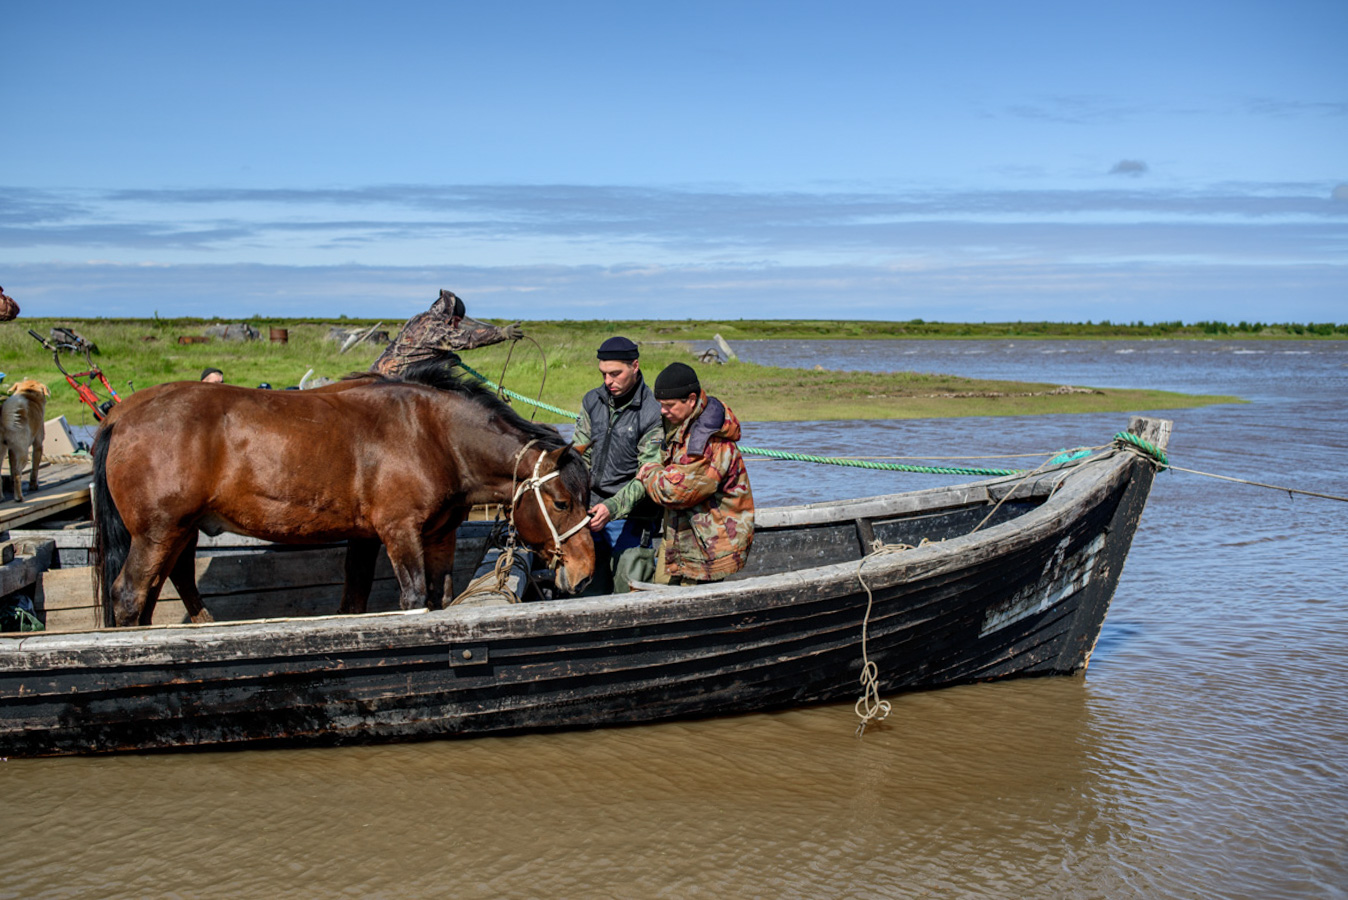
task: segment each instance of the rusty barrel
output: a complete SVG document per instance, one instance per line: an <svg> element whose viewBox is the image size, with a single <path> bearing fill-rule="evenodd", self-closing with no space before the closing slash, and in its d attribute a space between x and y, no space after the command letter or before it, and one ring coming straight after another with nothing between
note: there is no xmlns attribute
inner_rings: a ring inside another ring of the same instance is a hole
<svg viewBox="0 0 1348 900"><path fill-rule="evenodd" d="M270 332L270 341L274 343L279 343L284 344L288 343L288 328L271 327Z"/></svg>

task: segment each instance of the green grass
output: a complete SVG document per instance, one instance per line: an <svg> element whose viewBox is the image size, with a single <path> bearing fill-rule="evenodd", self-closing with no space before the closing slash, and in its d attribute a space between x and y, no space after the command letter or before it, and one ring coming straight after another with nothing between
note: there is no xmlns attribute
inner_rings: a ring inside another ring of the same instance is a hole
<svg viewBox="0 0 1348 900"><path fill-rule="evenodd" d="M1240 401L1234 397L1185 395L1160 391L1107 389L1092 393L1049 395L1056 385L994 381L907 372L873 373L773 368L740 361L720 366L695 363L683 341L707 341L718 332L731 341L755 338L913 337L894 330L910 323L785 322L543 321L524 324L529 340L464 352L464 362L494 381L504 376L505 387L531 397L568 410L578 409L582 395L598 383L594 352L603 339L620 333L643 343L642 365L649 377L674 360L694 363L707 390L723 398L742 419L784 421L1022 415L1083 412L1116 412L1186 407ZM46 382L52 390L47 417L65 415L72 424L93 424L93 417L64 382L49 353L27 334L29 327L46 337L54 324L70 327L99 346L93 359L120 393L171 380L196 380L207 365L223 369L227 382L252 387L264 381L278 388L297 384L308 370L328 379L368 367L382 348L363 344L343 355L327 336L333 324L355 328L375 321L247 319L263 333L262 341L179 345L179 335L201 335L210 323L199 319L91 320L21 319L0 327L0 368L9 384L27 376ZM289 340L285 345L266 340L271 326L288 328ZM84 358L65 355L61 361L68 371L82 371ZM562 421L559 416L538 412L538 421ZM401 322L384 323L396 335ZM533 409L516 403L527 416Z"/></svg>

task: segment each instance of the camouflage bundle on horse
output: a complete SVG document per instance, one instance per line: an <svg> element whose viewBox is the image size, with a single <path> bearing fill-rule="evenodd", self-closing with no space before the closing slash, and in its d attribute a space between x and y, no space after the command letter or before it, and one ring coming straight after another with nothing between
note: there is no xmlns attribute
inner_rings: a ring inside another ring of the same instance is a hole
<svg viewBox="0 0 1348 900"><path fill-rule="evenodd" d="M5 294L2 287L0 287L0 321L10 321L17 318L20 313L20 308L16 301L12 298Z"/></svg>

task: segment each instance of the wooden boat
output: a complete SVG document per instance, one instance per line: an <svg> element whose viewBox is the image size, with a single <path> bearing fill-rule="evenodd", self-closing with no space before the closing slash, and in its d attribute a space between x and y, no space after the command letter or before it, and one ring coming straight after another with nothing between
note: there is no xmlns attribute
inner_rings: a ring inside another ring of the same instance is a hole
<svg viewBox="0 0 1348 900"><path fill-rule="evenodd" d="M0 756L16 757L175 748L316 742L329 744L598 726L764 710L858 697L863 648L883 693L1008 677L1081 672L1091 656L1152 483L1156 462L1124 441L1118 447L1032 474L888 496L760 510L750 566L734 580L710 586L650 588L623 595L444 610L257 620L0 636ZM1163 451L1170 422L1138 418L1129 429ZM485 536L485 523L467 523L459 552Z"/></svg>

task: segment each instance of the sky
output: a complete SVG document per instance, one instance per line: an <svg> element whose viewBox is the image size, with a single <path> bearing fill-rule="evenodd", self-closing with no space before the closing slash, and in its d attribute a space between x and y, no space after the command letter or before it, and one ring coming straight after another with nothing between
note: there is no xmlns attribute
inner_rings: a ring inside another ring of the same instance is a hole
<svg viewBox="0 0 1348 900"><path fill-rule="evenodd" d="M502 319L771 318L968 321L1176 321L1348 322L1348 2L881 2L485 3L423 2L59 2L0 0L5 63L0 71L0 283L29 316L411 317L451 288L477 317Z"/></svg>

